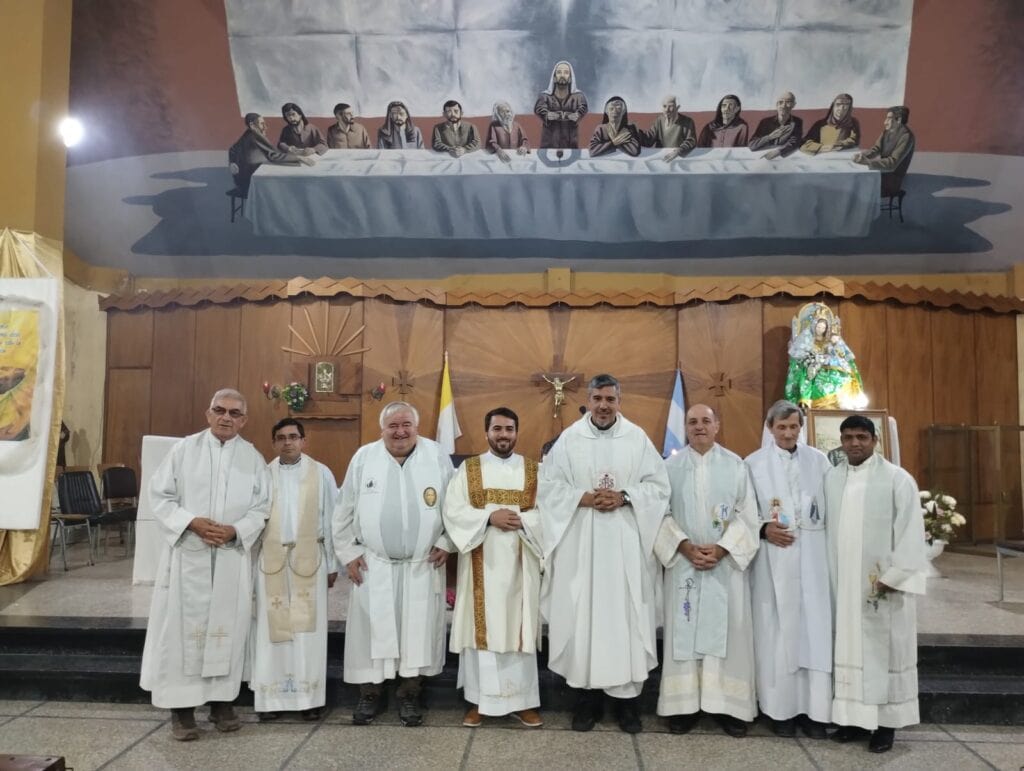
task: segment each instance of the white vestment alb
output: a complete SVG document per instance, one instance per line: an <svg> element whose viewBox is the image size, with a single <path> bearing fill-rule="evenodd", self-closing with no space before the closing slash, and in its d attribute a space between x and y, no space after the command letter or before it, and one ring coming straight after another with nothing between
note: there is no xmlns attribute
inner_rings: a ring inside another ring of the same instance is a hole
<svg viewBox="0 0 1024 771"><path fill-rule="evenodd" d="M654 556L654 542L668 506L669 487L664 462L643 430L620 415L607 431L596 428L587 414L563 432L541 466L537 503L544 516L544 550L548 556L542 588L542 612L549 624L549 669L563 676L572 688L602 689L616 698L638 697L650 670L657 666L655 637L658 609L658 566ZM627 492L632 504L607 512L578 506L583 494L601 488Z"/></svg>
<svg viewBox="0 0 1024 771"><path fill-rule="evenodd" d="M689 445L666 461L671 488L670 517L665 518L657 539L656 554L665 566L665 614L662 673L657 711L659 715L689 714L702 710L750 721L756 716L752 627L747 569L759 546L756 505L746 466L738 456L716 444L702 455ZM713 569L698 571L677 549L684 539L696 545L718 544L728 552Z"/></svg>
<svg viewBox="0 0 1024 771"><path fill-rule="evenodd" d="M858 466L842 464L827 471L824 488L830 572L835 611L835 634L833 723L873 730L879 727L897 728L919 723L915 594L925 594L925 539L923 517L916 483L907 472L875 454ZM879 583L897 591L880 590Z"/></svg>
<svg viewBox="0 0 1024 771"><path fill-rule="evenodd" d="M773 443L746 457L757 500L760 528L773 520L790 530L795 539L789 547L779 547L763 539L751 570L757 692L758 705L763 713L776 720L787 720L803 714L820 723L830 722L832 695L832 615L823 506L816 502L825 474L831 466L826 456L816 449L800 443L792 453Z"/></svg>
<svg viewBox="0 0 1024 771"><path fill-rule="evenodd" d="M477 705L481 715L503 715L540 706L536 653L540 636L539 603L542 549L541 542L541 517L535 504L538 467L517 454L502 459L490 452L463 462L448 486L444 510L445 530L459 552L457 589L449 647L450 651L461 654L457 687L464 688L466 701ZM525 528L510 533L488 525L492 513L502 507L519 513Z"/></svg>
<svg viewBox="0 0 1024 771"><path fill-rule="evenodd" d="M238 436L223 444L207 430L180 440L155 471L149 489L155 521L165 540L157 570L143 655L140 686L152 692L153 705L164 708L195 707L210 701L232 701L238 696L252 611L252 548L263 528L270 504L270 479L265 460L251 444ZM223 547L211 547L187 527L196 516L234 526L237 538Z"/></svg>
<svg viewBox="0 0 1024 771"><path fill-rule="evenodd" d="M452 553L454 546L444 533L441 513L446 489L454 470L449 457L435 441L421 437L402 465L387 450L382 440L361 447L350 462L333 515L334 547L341 569L362 555L367 563L362 585L352 587L345 635L344 680L350 683L379 683L392 678L438 675L444 665L445 601L445 570L426 561L434 546Z"/></svg>
<svg viewBox="0 0 1024 771"><path fill-rule="evenodd" d="M270 466L278 519L273 516L268 520L264 540L275 527L282 545L295 544L298 532L303 483L311 476L317 486L316 510L301 512L302 517L312 517L317 524L315 532L320 556L313 585L315 593L315 629L309 632L293 632L293 639L272 642L269 628L267 571L281 571L286 582L285 593L289 595L296 568L290 558L277 565L269 564L263 551L257 556L255 576L256 615L250 644L251 672L249 687L253 692L256 712L305 710L326 705L327 635L327 575L336 572L331 523L337 491L335 479L327 467L303 454L297 463L286 465L275 459Z"/></svg>

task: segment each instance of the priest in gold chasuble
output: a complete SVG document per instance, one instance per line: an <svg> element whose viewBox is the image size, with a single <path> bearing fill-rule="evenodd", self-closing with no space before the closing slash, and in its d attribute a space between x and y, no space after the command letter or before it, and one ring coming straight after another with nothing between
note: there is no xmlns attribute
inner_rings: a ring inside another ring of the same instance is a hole
<svg viewBox="0 0 1024 771"><path fill-rule="evenodd" d="M540 638L539 599L541 568L541 518L536 507L538 464L513 452L517 440L518 415L505 406L488 411L484 421L490 451L466 460L449 484L444 509L445 530L460 553L457 590L449 650L461 654L458 681L470 705L463 725L480 725L483 716L512 715L529 728L542 725L536 709L540 704L536 652Z"/></svg>

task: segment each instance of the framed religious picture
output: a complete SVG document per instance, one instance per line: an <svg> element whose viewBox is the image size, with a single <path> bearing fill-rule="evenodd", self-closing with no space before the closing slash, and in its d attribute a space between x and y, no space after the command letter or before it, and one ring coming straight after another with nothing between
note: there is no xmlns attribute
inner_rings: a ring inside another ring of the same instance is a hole
<svg viewBox="0 0 1024 771"><path fill-rule="evenodd" d="M888 460L892 460L887 410L849 410L809 409L807 413L807 443L825 453L834 466L845 459L840 440L840 424L851 415L863 415L873 422L879 439L875 451Z"/></svg>

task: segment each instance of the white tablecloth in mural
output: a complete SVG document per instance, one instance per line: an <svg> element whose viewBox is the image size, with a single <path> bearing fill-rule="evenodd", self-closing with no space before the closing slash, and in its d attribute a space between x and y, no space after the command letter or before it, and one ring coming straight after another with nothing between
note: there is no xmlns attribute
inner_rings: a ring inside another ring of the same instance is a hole
<svg viewBox="0 0 1024 771"><path fill-rule="evenodd" d="M744 238L811 238L865 236L879 211L879 173L853 163L851 151L810 157L799 152L770 162L745 148L696 150L687 157L665 164L662 150L646 150L637 159L618 154L591 159L587 151L538 150L505 163L481 150L457 159L427 150L329 150L313 167L262 165L252 179L246 211L257 235L341 239L392 238L437 239L538 239L619 242Z"/></svg>

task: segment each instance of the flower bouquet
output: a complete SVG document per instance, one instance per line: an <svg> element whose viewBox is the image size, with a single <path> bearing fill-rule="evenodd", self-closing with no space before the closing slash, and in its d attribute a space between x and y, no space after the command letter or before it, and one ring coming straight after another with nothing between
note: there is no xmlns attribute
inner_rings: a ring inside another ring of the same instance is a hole
<svg viewBox="0 0 1024 771"><path fill-rule="evenodd" d="M923 511L926 540L929 545L936 541L949 542L955 528L966 524L966 518L956 510L957 503L956 499L939 491L933 492L923 489L920 493L920 498Z"/></svg>
<svg viewBox="0 0 1024 771"><path fill-rule="evenodd" d="M280 397L287 405L290 410L297 412L302 411L306 403L309 399L309 393L306 386L298 382L293 382L283 386L280 390Z"/></svg>

